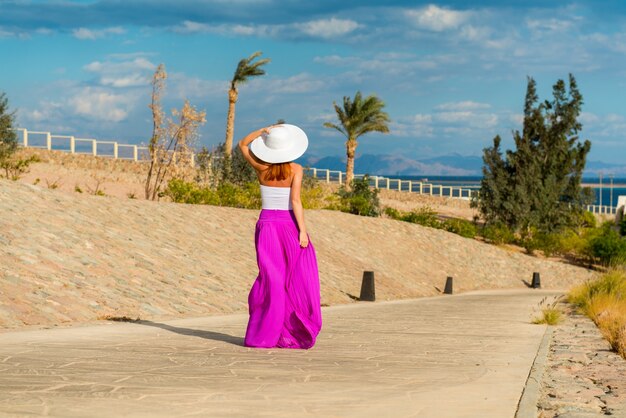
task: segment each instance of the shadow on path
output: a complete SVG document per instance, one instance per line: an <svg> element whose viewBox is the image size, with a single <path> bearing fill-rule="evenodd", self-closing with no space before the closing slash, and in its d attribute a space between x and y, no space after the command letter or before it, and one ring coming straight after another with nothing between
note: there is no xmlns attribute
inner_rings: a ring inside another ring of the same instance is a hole
<svg viewBox="0 0 626 418"><path fill-rule="evenodd" d="M207 339L226 342L227 343L244 347L244 338L222 333L211 331L197 330L193 329L176 327L174 326L147 320L139 320L137 321L132 321L132 323L160 328L165 330L183 335L194 336Z"/></svg>

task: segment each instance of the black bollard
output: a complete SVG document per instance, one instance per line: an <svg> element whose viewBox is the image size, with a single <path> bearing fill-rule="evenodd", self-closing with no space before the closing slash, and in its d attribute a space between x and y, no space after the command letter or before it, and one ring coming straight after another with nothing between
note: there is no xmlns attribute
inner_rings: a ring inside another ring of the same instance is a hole
<svg viewBox="0 0 626 418"><path fill-rule="evenodd" d="M444 291L444 294L453 294L453 277L448 276L446 280Z"/></svg>
<svg viewBox="0 0 626 418"><path fill-rule="evenodd" d="M531 286L534 289L541 288L540 277L540 273L538 272L534 272L533 275Z"/></svg>
<svg viewBox="0 0 626 418"><path fill-rule="evenodd" d="M361 301L375 301L375 292L374 275L374 271L364 271L363 274L361 291L359 299Z"/></svg>

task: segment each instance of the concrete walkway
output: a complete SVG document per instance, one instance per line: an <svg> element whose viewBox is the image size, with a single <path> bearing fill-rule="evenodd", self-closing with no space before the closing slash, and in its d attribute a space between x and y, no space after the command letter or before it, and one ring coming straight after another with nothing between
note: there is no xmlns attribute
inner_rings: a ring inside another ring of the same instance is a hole
<svg viewBox="0 0 626 418"><path fill-rule="evenodd" d="M247 315L216 316L166 322L115 323L48 330L0 333L0 416L117 417L121 416L148 417L200 416L227 417L513 417L546 327L529 324L533 313L542 297L555 293L536 290L482 292L406 301L344 305L323 309L324 327L316 346L309 351L248 349L242 346Z"/></svg>

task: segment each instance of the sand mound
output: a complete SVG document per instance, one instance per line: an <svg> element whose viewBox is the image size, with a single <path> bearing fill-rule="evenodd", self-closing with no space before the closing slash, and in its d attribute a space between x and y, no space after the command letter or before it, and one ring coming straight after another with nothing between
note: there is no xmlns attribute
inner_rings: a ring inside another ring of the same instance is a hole
<svg viewBox="0 0 626 418"><path fill-rule="evenodd" d="M246 311L248 291L257 274L253 238L257 211L155 202L67 193L22 183L0 179L0 328L8 329L30 325L44 326L73 322L87 322L110 315L159 319ZM312 240L317 249L320 268L323 304L354 303L350 295L358 295L363 270L376 271L376 292L379 300L436 295L448 276L455 276L455 290L524 287L522 280L530 280L533 271L540 271L545 287L564 288L590 277L592 273L577 267L527 256L441 231L392 220L367 218L329 211L308 211L306 217Z"/></svg>

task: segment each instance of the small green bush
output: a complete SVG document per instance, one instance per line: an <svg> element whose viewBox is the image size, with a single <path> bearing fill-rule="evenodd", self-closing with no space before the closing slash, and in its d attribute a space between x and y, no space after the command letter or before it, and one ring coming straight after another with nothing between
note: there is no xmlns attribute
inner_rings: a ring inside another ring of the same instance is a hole
<svg viewBox="0 0 626 418"><path fill-rule="evenodd" d="M620 264L626 261L626 239L622 238L618 232L613 229L611 221L602 226L600 234L591 239L590 244L591 252L598 262L604 265L609 265Z"/></svg>
<svg viewBox="0 0 626 418"><path fill-rule="evenodd" d="M437 217L437 213L429 207L422 207L409 212L402 212L394 208L386 207L384 213L389 217L393 219L417 224L428 227L439 229L443 229L449 232L468 238L474 238L477 234L477 229L474 223L464 219L453 218L442 221Z"/></svg>
<svg viewBox="0 0 626 418"><path fill-rule="evenodd" d="M538 250L542 251L546 257L550 257L554 255L562 253L561 241L559 233L539 232L533 235L532 237L524 241L526 249Z"/></svg>
<svg viewBox="0 0 626 418"><path fill-rule="evenodd" d="M515 235L505 224L501 223L493 223L484 226L480 232L484 239L494 244L499 245L512 243L515 239Z"/></svg>
<svg viewBox="0 0 626 418"><path fill-rule="evenodd" d="M32 163L40 162L40 158L35 155L25 158L18 158L19 152L13 154L0 161L0 168L4 170L4 177L11 180L15 181L20 179L25 173L29 172L29 168ZM0 178L3 176L0 174Z"/></svg>
<svg viewBox="0 0 626 418"><path fill-rule="evenodd" d="M333 200L338 198L336 195L324 189L320 184L319 180L313 178L312 176L305 174L303 178L301 190L301 200L304 209L320 209L327 208L331 205Z"/></svg>
<svg viewBox="0 0 626 418"><path fill-rule="evenodd" d="M257 209L261 209L261 201L260 188L258 182L250 182L239 185L224 182L218 186L217 191L220 206L236 207L240 208Z"/></svg>
<svg viewBox="0 0 626 418"><path fill-rule="evenodd" d="M626 236L626 216L624 216L620 223L619 227L621 236Z"/></svg>
<svg viewBox="0 0 626 418"><path fill-rule="evenodd" d="M198 186L197 184L179 179L171 179L169 182L164 194L169 197L172 201L177 203L198 204L209 204L218 205L219 203L216 193L208 188Z"/></svg>
<svg viewBox="0 0 626 418"><path fill-rule="evenodd" d="M477 229L474 223L463 219L446 219L442 224L443 229L449 232L451 232L466 238L474 238L477 234Z"/></svg>
<svg viewBox="0 0 626 418"><path fill-rule="evenodd" d="M385 210L385 214L389 217L393 219L439 229L442 229L442 223L437 216L436 212L429 207L422 207L409 212L401 212L394 208L388 207Z"/></svg>
<svg viewBox="0 0 626 418"><path fill-rule="evenodd" d="M215 189L200 186L195 183L186 181L179 179L172 179L168 184L164 194L169 197L173 201L178 203L201 204L256 209L261 208L260 195L260 189L257 183L245 183L242 186L224 182Z"/></svg>
<svg viewBox="0 0 626 418"><path fill-rule="evenodd" d="M397 209L390 207L386 207L384 210L384 214L388 216L390 218L396 220L401 220L401 214Z"/></svg>
<svg viewBox="0 0 626 418"><path fill-rule="evenodd" d="M581 212L581 214L579 218L579 223L580 227L587 228L595 228L597 223L596 224L596 219L595 215L591 212L585 210Z"/></svg>
<svg viewBox="0 0 626 418"><path fill-rule="evenodd" d="M401 220L408 222L415 223L424 226L440 229L442 228L442 223L437 216L435 211L428 207L422 207L407 213L402 216Z"/></svg>
<svg viewBox="0 0 626 418"><path fill-rule="evenodd" d="M339 208L341 211L363 216L375 217L380 216L381 212L380 203L378 197L379 190L371 188L369 184L369 177L367 175L360 179L353 179L351 185L351 190L347 190L343 185L337 193L340 199L339 204Z"/></svg>

